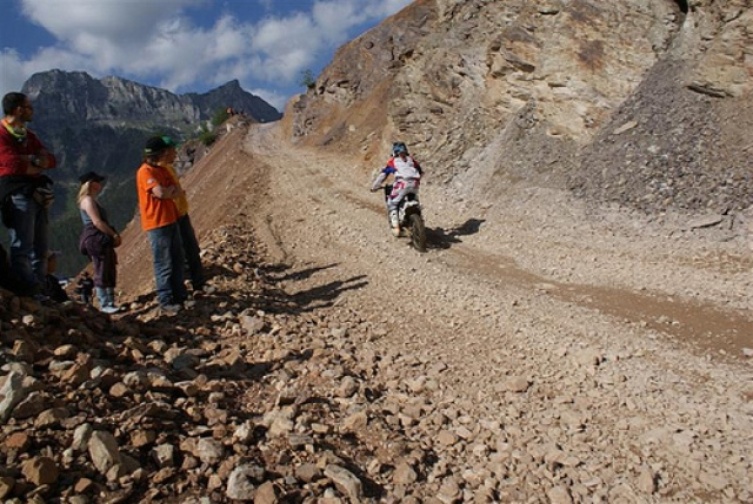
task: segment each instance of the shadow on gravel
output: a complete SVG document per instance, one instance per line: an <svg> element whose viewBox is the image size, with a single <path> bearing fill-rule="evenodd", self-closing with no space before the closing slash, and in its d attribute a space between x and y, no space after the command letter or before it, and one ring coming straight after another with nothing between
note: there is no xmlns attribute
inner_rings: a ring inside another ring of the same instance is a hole
<svg viewBox="0 0 753 504"><path fill-rule="evenodd" d="M369 499L383 499L386 495L386 489L368 475L357 463L353 458L346 455L343 451L341 447L326 441L321 442L321 448L338 454L340 464L357 477L361 481L362 485L363 497ZM346 433L339 439L351 446L351 450L360 451L363 445L353 433ZM369 458L373 458L377 455L369 450L368 455ZM395 468L388 465L388 467Z"/></svg>
<svg viewBox="0 0 753 504"><path fill-rule="evenodd" d="M340 263L334 263L328 265L308 268L300 271L290 272L278 277L274 275L272 278L277 281L289 281L287 280L299 281L307 279L317 273L329 269L337 267ZM268 267L263 270L264 273L281 273L286 272L289 268L283 265L277 265L273 267Z"/></svg>
<svg viewBox="0 0 753 504"><path fill-rule="evenodd" d="M460 226L447 230L440 227L434 228L427 228L427 244L428 248L441 249L447 249L456 243L462 243L461 237L478 233L485 220L472 218L468 220Z"/></svg>
<svg viewBox="0 0 753 504"><path fill-rule="evenodd" d="M345 291L360 289L368 285L365 275L360 275L344 280L337 280L296 292L291 293L279 288L266 289L262 297L265 311L295 315L311 312L316 310L333 306L340 295Z"/></svg>
<svg viewBox="0 0 753 504"><path fill-rule="evenodd" d="M334 281L293 294L291 298L294 304L298 306L300 312L307 312L322 308L333 306L336 299L344 292L350 290L360 289L368 285L365 275L359 275L343 281Z"/></svg>
<svg viewBox="0 0 753 504"><path fill-rule="evenodd" d="M225 266L218 264L207 264L205 261L203 264L204 275L207 282L212 278L217 277L235 277L239 276L239 273ZM184 277L186 280L190 280L190 276L186 267L186 271Z"/></svg>

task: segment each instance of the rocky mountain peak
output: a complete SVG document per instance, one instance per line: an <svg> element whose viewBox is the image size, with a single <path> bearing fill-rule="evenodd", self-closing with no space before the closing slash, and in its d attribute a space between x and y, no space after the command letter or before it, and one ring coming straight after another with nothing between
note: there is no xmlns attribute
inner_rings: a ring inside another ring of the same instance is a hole
<svg viewBox="0 0 753 504"><path fill-rule="evenodd" d="M97 80L84 72L66 72L54 70L33 75L24 86L22 90L31 96L34 101L40 104L36 122L46 129L46 124L69 117L98 124L119 125L145 125L152 124L158 127L175 127L179 129L211 118L217 110L231 106L236 109L246 111L251 118L263 122L278 120L281 114L262 99L243 90L236 79L205 93L191 93L179 95L163 89L142 84L115 76L108 76Z"/></svg>

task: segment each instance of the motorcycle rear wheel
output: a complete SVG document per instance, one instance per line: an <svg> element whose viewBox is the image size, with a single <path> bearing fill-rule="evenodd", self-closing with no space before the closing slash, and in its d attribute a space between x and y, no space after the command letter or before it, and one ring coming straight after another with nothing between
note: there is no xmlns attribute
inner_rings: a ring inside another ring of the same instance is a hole
<svg viewBox="0 0 753 504"><path fill-rule="evenodd" d="M425 226L421 214L413 214L409 216L409 226L411 237L411 242L414 248L420 252L426 252L426 235Z"/></svg>

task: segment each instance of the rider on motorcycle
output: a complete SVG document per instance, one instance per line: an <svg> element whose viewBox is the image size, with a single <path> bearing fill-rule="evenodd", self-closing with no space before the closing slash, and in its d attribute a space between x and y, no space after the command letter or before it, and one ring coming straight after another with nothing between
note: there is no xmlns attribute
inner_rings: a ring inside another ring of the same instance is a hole
<svg viewBox="0 0 753 504"><path fill-rule="evenodd" d="M405 142L394 142L392 148L392 156L372 184L371 191L376 191L380 189L381 185L389 175L394 175L394 181L392 191L387 200L387 207L391 226L394 235L399 237L400 231L398 216L398 208L401 201L407 194L412 193L417 196L423 171L418 162L409 154Z"/></svg>

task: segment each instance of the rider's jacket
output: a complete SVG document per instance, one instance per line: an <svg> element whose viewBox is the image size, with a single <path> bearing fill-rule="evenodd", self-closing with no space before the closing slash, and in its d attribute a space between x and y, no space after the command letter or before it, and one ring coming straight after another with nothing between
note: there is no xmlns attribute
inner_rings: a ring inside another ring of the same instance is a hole
<svg viewBox="0 0 753 504"><path fill-rule="evenodd" d="M405 160L398 156L389 158L386 166L382 169L372 185L372 190L377 190L384 181L390 175L394 175L396 180L411 180L416 181L421 178L422 170L418 162L411 156L406 156Z"/></svg>

